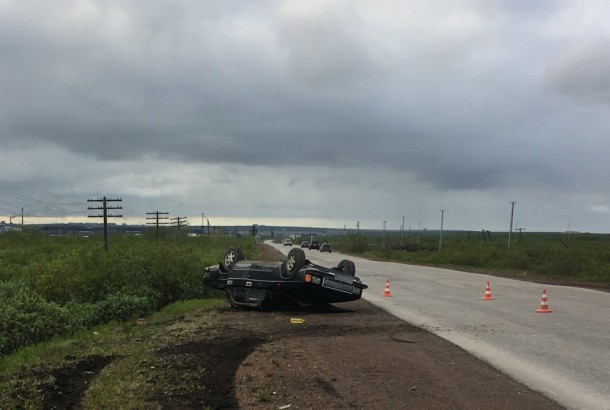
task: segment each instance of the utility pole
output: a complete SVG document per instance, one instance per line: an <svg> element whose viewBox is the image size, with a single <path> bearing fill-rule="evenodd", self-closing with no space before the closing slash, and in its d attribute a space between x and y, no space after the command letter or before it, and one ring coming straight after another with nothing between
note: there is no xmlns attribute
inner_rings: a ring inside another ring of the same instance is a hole
<svg viewBox="0 0 610 410"><path fill-rule="evenodd" d="M518 242L521 242L521 239L522 231L526 229L527 228L515 228L515 230L519 231Z"/></svg>
<svg viewBox="0 0 610 410"><path fill-rule="evenodd" d="M387 221L384 220L383 223L383 227L382 244L382 248L386 247L385 246L385 237L386 225Z"/></svg>
<svg viewBox="0 0 610 410"><path fill-rule="evenodd" d="M111 202L122 202L122 199L118 198L107 198L104 196L103 198L93 199L88 199L87 202L99 202L103 205L96 207L91 206L86 209L91 210L103 210L102 214L92 215L87 216L93 218L103 218L104 232L104 237L105 251L108 252L108 240L107 223L107 219L111 217L122 217L122 214L109 214L108 211L111 210L118 210L122 209L122 206L109 206L108 203Z"/></svg>
<svg viewBox="0 0 610 410"><path fill-rule="evenodd" d="M161 216L164 215L169 215L169 213L167 212L162 212L156 211L154 212L147 212L146 215L155 215L151 217L146 217L147 220L155 220L155 222L147 222L147 225L156 225L156 238L158 241L159 237L159 226L162 225L167 225L170 223L168 222L162 222L162 220L166 220L170 218L166 216Z"/></svg>
<svg viewBox="0 0 610 410"><path fill-rule="evenodd" d="M251 230L251 235L253 240L252 243L252 250L254 253L257 240L256 238L259 231L259 225L257 224L253 224Z"/></svg>
<svg viewBox="0 0 610 410"><path fill-rule="evenodd" d="M440 227L439 244L439 251L441 250L442 246L442 239L443 227L444 213L445 209L441 210L441 223Z"/></svg>
<svg viewBox="0 0 610 410"><path fill-rule="evenodd" d="M401 248L403 245L404 227L404 222L405 218L406 217L402 216L401 233Z"/></svg>
<svg viewBox="0 0 610 410"><path fill-rule="evenodd" d="M513 220L514 208L516 201L510 201L511 205L511 210L510 227L508 239L508 252L510 251L511 241L512 232L513 224Z"/></svg>
<svg viewBox="0 0 610 410"><path fill-rule="evenodd" d="M188 217L177 217L175 218L171 218L172 223L172 227L173 226L177 227L177 231L178 239L180 238L180 228L188 225L187 218Z"/></svg>

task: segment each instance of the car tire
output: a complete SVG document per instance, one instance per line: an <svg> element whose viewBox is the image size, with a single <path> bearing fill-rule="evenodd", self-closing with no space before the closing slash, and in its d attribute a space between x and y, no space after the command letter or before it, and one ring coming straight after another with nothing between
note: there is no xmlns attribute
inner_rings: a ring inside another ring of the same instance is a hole
<svg viewBox="0 0 610 410"><path fill-rule="evenodd" d="M355 266L355 264L350 260L343 260L338 264L337 268L343 272L349 275L354 276L356 271Z"/></svg>
<svg viewBox="0 0 610 410"><path fill-rule="evenodd" d="M237 262L244 259L243 251L237 247L229 247L226 251L220 264L220 270L224 273L231 271Z"/></svg>
<svg viewBox="0 0 610 410"><path fill-rule="evenodd" d="M291 279L302 267L306 265L306 258L305 253L302 249L298 248L292 248L288 254L286 260L282 265L282 278L287 279Z"/></svg>

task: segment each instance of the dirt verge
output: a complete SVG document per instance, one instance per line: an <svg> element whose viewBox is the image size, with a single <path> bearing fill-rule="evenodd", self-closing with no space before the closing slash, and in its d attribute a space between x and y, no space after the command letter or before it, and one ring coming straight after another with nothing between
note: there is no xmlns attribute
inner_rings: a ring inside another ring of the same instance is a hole
<svg viewBox="0 0 610 410"><path fill-rule="evenodd" d="M340 305L348 311L341 313L322 313L309 311L267 312L227 309L223 314L224 329L218 344L229 343L221 354L231 357L239 356L241 361L234 374L228 373L219 400L207 404L214 408L268 409L427 409L474 409L483 408L506 409L522 408L555 409L563 408L553 401L517 382L456 346L434 335L400 320L366 301L361 300ZM266 247L266 259L282 258L273 247ZM245 357L243 343L251 343L251 350ZM291 324L292 318L304 319L302 324ZM211 388L219 389L216 382ZM234 356L231 346L235 347Z"/></svg>
<svg viewBox="0 0 610 410"><path fill-rule="evenodd" d="M168 323L162 322L142 328L134 326L133 335L120 339L138 346L137 351L146 353L120 378L142 380L142 384L134 385L144 397L134 408L161 409L493 409L562 409L560 405L519 383L449 342L399 319L364 300L341 304L345 312L325 313L309 310L287 311L263 311L231 309L228 305L215 311L195 311ZM0 377L0 383L13 386L10 391L0 392L0 408L4 399L19 400L22 408L38 408L27 403L41 403L44 409L70 409L87 408L87 394L98 378L113 372L112 367L122 360L133 359L128 349L112 344L107 350L109 354L75 352L75 356L66 356L62 363L25 371L21 374ZM278 259L277 255L270 246L266 251L266 259ZM127 398L114 397L114 403L130 403ZM302 319L302 323L292 323L293 318Z"/></svg>
<svg viewBox="0 0 610 410"><path fill-rule="evenodd" d="M480 408L511 409L518 408L559 409L559 405L519 383L446 341L396 318L366 301L362 300L346 304L352 311L347 313L273 312L226 311L224 315L225 322L236 326L232 331L264 342L258 344L239 366L232 381L238 407L244 409L349 409L475 409ZM290 318L296 316L305 320L302 324L291 324ZM226 403L212 403L215 408L221 408Z"/></svg>

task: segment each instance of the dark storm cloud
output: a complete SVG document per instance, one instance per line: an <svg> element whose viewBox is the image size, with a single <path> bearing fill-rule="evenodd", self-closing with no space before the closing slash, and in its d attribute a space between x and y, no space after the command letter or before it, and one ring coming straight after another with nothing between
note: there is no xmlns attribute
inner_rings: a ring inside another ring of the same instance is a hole
<svg viewBox="0 0 610 410"><path fill-rule="evenodd" d="M374 187L375 176L399 175L436 192L545 189L598 191L607 188L609 171L602 155L609 147L610 59L607 24L608 8L595 2L557 1L427 1L403 2L385 0L377 4L360 1L174 1L27 1L0 2L0 137L4 146L16 150L52 146L100 163L158 160L194 167L221 164L275 168L279 173L297 166L368 174ZM354 181L344 183L361 189Z"/></svg>
<svg viewBox="0 0 610 410"><path fill-rule="evenodd" d="M573 98L589 103L600 103L610 107L610 56L607 39L591 44L582 44L557 58L549 68L547 81L550 88Z"/></svg>
<svg viewBox="0 0 610 410"><path fill-rule="evenodd" d="M390 163L383 156L402 148L411 153L445 136L438 135L415 144L408 143L418 138L409 117L383 115L383 107L374 107L383 97L384 88L377 88L375 65L362 38L365 34L358 13L347 5L330 7L323 12L284 5L261 22L252 25L253 33L242 33L237 25L262 16L243 3L226 12L213 8L211 17L206 6L194 17L181 8L164 16L168 8L147 7L142 14L119 3L107 3L115 7L100 7L92 20L101 26L79 24L78 35L69 36L59 15L44 25L25 17L13 28L25 36L14 35L18 45L6 81L18 80L8 112L14 114L6 119L8 138L48 141L100 159L123 159L148 153L191 160L226 161L260 164L273 157L275 164L334 163L338 166L355 163L370 164ZM434 89L422 90L423 104L429 104ZM443 121L446 113L437 113L435 121ZM410 154L408 164L419 156ZM261 35L262 40L249 40L256 35ZM450 103L440 105L453 110Z"/></svg>

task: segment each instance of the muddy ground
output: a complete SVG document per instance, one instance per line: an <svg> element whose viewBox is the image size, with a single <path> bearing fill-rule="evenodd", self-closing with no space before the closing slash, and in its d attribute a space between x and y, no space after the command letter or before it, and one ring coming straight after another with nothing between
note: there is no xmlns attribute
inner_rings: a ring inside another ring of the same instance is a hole
<svg viewBox="0 0 610 410"><path fill-rule="evenodd" d="M364 300L339 305L347 311L340 313L324 313L313 311L267 312L227 309L223 312L223 325L217 340L205 347L202 359L213 360L218 369L214 377L206 382L206 389L218 392L213 400L205 400L205 404L213 408L265 409L511 409L519 408L560 409L560 405L519 383L461 349L434 335L400 320ZM269 246L267 259L277 259L278 255ZM291 324L292 318L304 319L302 324Z"/></svg>
<svg viewBox="0 0 610 410"><path fill-rule="evenodd" d="M519 383L461 349L434 335L400 320L364 300L339 305L345 312L325 313L311 310L285 311L257 311L232 309L228 305L217 312L217 320L211 322L207 314L193 314L184 319L195 331L172 336L172 328L158 327L161 334L170 341L155 350L157 368L145 383L150 392L143 408L176 409L528 409L562 409L560 405ZM44 394L43 409L81 409L89 385L115 357L91 356L86 360L54 371L49 383L39 386ZM267 259L277 259L277 255L268 247ZM16 384L11 396L22 394ZM302 323L291 323L293 318L302 319ZM149 363L142 363L142 368L150 368Z"/></svg>
<svg viewBox="0 0 610 410"><path fill-rule="evenodd" d="M271 409L513 409L517 408L542 409L557 409L562 407L517 382L457 347L423 330L397 319L371 304L362 300L343 306L353 311L344 313L225 311L223 331L217 342L206 349L219 357L219 365L226 359L235 361L210 388L226 393L208 404L214 408ZM290 324L293 317L304 318L303 324Z"/></svg>

